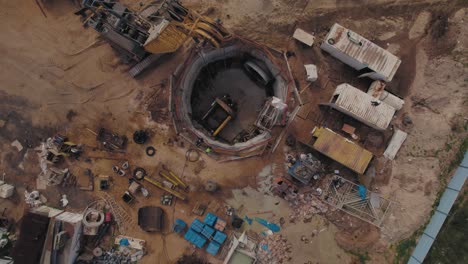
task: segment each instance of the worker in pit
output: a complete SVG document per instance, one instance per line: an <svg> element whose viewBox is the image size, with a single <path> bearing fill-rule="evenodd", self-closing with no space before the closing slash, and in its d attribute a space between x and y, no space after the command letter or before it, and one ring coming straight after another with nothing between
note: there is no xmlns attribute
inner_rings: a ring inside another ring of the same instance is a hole
<svg viewBox="0 0 468 264"><path fill-rule="evenodd" d="M212 148L211 147L207 147L205 150L205 153L208 154L212 152Z"/></svg>

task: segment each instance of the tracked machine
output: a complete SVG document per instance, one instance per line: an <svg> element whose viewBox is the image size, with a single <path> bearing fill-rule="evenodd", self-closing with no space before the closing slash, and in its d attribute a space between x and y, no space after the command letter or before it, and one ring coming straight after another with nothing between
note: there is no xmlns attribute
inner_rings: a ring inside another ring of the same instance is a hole
<svg viewBox="0 0 468 264"><path fill-rule="evenodd" d="M185 7L175 0L154 1L137 12L114 0L83 0L82 9L75 13L83 17L85 27L90 27L97 31L120 55L125 63L134 64L129 72L134 78L148 68L157 63L162 56L176 52L186 41L192 39L201 45L211 45L216 48L220 47L223 42L231 38L231 34L218 22L197 13Z"/></svg>

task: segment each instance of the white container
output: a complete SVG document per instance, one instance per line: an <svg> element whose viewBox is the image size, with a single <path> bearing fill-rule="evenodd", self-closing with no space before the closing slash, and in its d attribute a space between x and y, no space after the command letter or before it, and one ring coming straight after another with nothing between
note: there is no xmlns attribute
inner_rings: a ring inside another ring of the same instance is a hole
<svg viewBox="0 0 468 264"><path fill-rule="evenodd" d="M4 184L0 186L0 197L3 198L8 198L12 196L14 192L14 185Z"/></svg>
<svg viewBox="0 0 468 264"><path fill-rule="evenodd" d="M294 33L293 36L293 38L305 44L310 47L314 44L315 37L311 34L299 28L297 28Z"/></svg>
<svg viewBox="0 0 468 264"><path fill-rule="evenodd" d="M313 82L317 80L318 77L317 70L316 66L312 64L311 64L304 65L304 66L306 70L307 76L307 81Z"/></svg>

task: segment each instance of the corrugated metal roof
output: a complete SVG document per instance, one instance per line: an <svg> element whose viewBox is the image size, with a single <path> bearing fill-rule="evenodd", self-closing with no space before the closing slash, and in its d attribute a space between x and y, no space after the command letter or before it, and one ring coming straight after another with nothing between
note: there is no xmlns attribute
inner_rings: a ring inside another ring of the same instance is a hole
<svg viewBox="0 0 468 264"><path fill-rule="evenodd" d="M468 155L465 155L465 156L460 166L467 168L468 168Z"/></svg>
<svg viewBox="0 0 468 264"><path fill-rule="evenodd" d="M36 208L31 209L32 212L40 214L46 215L49 217L54 217L64 212L63 210L53 208L48 206L43 205Z"/></svg>
<svg viewBox="0 0 468 264"><path fill-rule="evenodd" d="M453 177L449 183L448 186L448 188L450 188L454 190L461 191L462 188L464 183L468 176L468 168L460 167L456 170L456 171Z"/></svg>
<svg viewBox="0 0 468 264"><path fill-rule="evenodd" d="M425 233L429 236L433 238L435 238L436 237L444 222L447 217L448 216L444 214L437 211L434 214L425 230Z"/></svg>
<svg viewBox="0 0 468 264"><path fill-rule="evenodd" d="M83 218L83 214L68 212L64 212L56 217L55 219L58 220L70 223L76 223L81 222Z"/></svg>
<svg viewBox="0 0 468 264"><path fill-rule="evenodd" d="M422 262L429 251L434 241L431 237L425 234L423 234L420 239L414 251L412 256L417 260L421 262L422 264Z"/></svg>
<svg viewBox="0 0 468 264"><path fill-rule="evenodd" d="M439 211L443 213L448 214L456 199L458 195L458 191L455 191L451 189L446 189L440 200L439 206L437 207L437 211Z"/></svg>
<svg viewBox="0 0 468 264"><path fill-rule="evenodd" d="M412 257L411 257L407 263L408 264L419 264L422 263L418 261Z"/></svg>
<svg viewBox="0 0 468 264"><path fill-rule="evenodd" d="M334 105L332 107L340 111L351 115L357 119L375 128L385 130L391 121L396 110L394 108L383 102L376 106L371 103L376 101L376 99L370 95L346 83L337 86L337 87L331 99L330 103ZM339 97L335 98L336 94Z"/></svg>
<svg viewBox="0 0 468 264"><path fill-rule="evenodd" d="M345 166L358 173L363 174L367 167L373 156L371 152L368 151L351 141L329 129L320 127L322 128L315 128L314 131L313 136L317 138L313 146L313 148L325 155Z"/></svg>
<svg viewBox="0 0 468 264"><path fill-rule="evenodd" d="M387 82L391 81L401 63L400 59L391 53L375 44L358 34L336 23L335 23L330 30L326 37L324 43L328 43L336 49L360 62L362 64L367 65L368 68L384 76Z"/></svg>

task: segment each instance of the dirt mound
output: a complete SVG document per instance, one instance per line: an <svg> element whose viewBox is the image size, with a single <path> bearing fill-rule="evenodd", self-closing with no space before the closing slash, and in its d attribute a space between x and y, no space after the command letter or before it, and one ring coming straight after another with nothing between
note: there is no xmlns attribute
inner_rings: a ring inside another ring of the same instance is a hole
<svg viewBox="0 0 468 264"><path fill-rule="evenodd" d="M183 255L182 257L177 260L176 264L207 264L210 263L202 259L195 255Z"/></svg>
<svg viewBox="0 0 468 264"><path fill-rule="evenodd" d="M339 246L346 250L350 251L369 250L376 243L377 243L380 237L380 233L377 227L375 227L369 224L366 224L361 227L350 232L348 231L340 231L335 234L335 239Z"/></svg>
<svg viewBox="0 0 468 264"><path fill-rule="evenodd" d="M443 55L450 54L455 47L457 43L458 36L458 32L457 27L453 24L449 23L449 14L443 12L439 13L434 13L431 20L429 25L430 43L430 48L428 49L428 53L431 57L435 57Z"/></svg>

